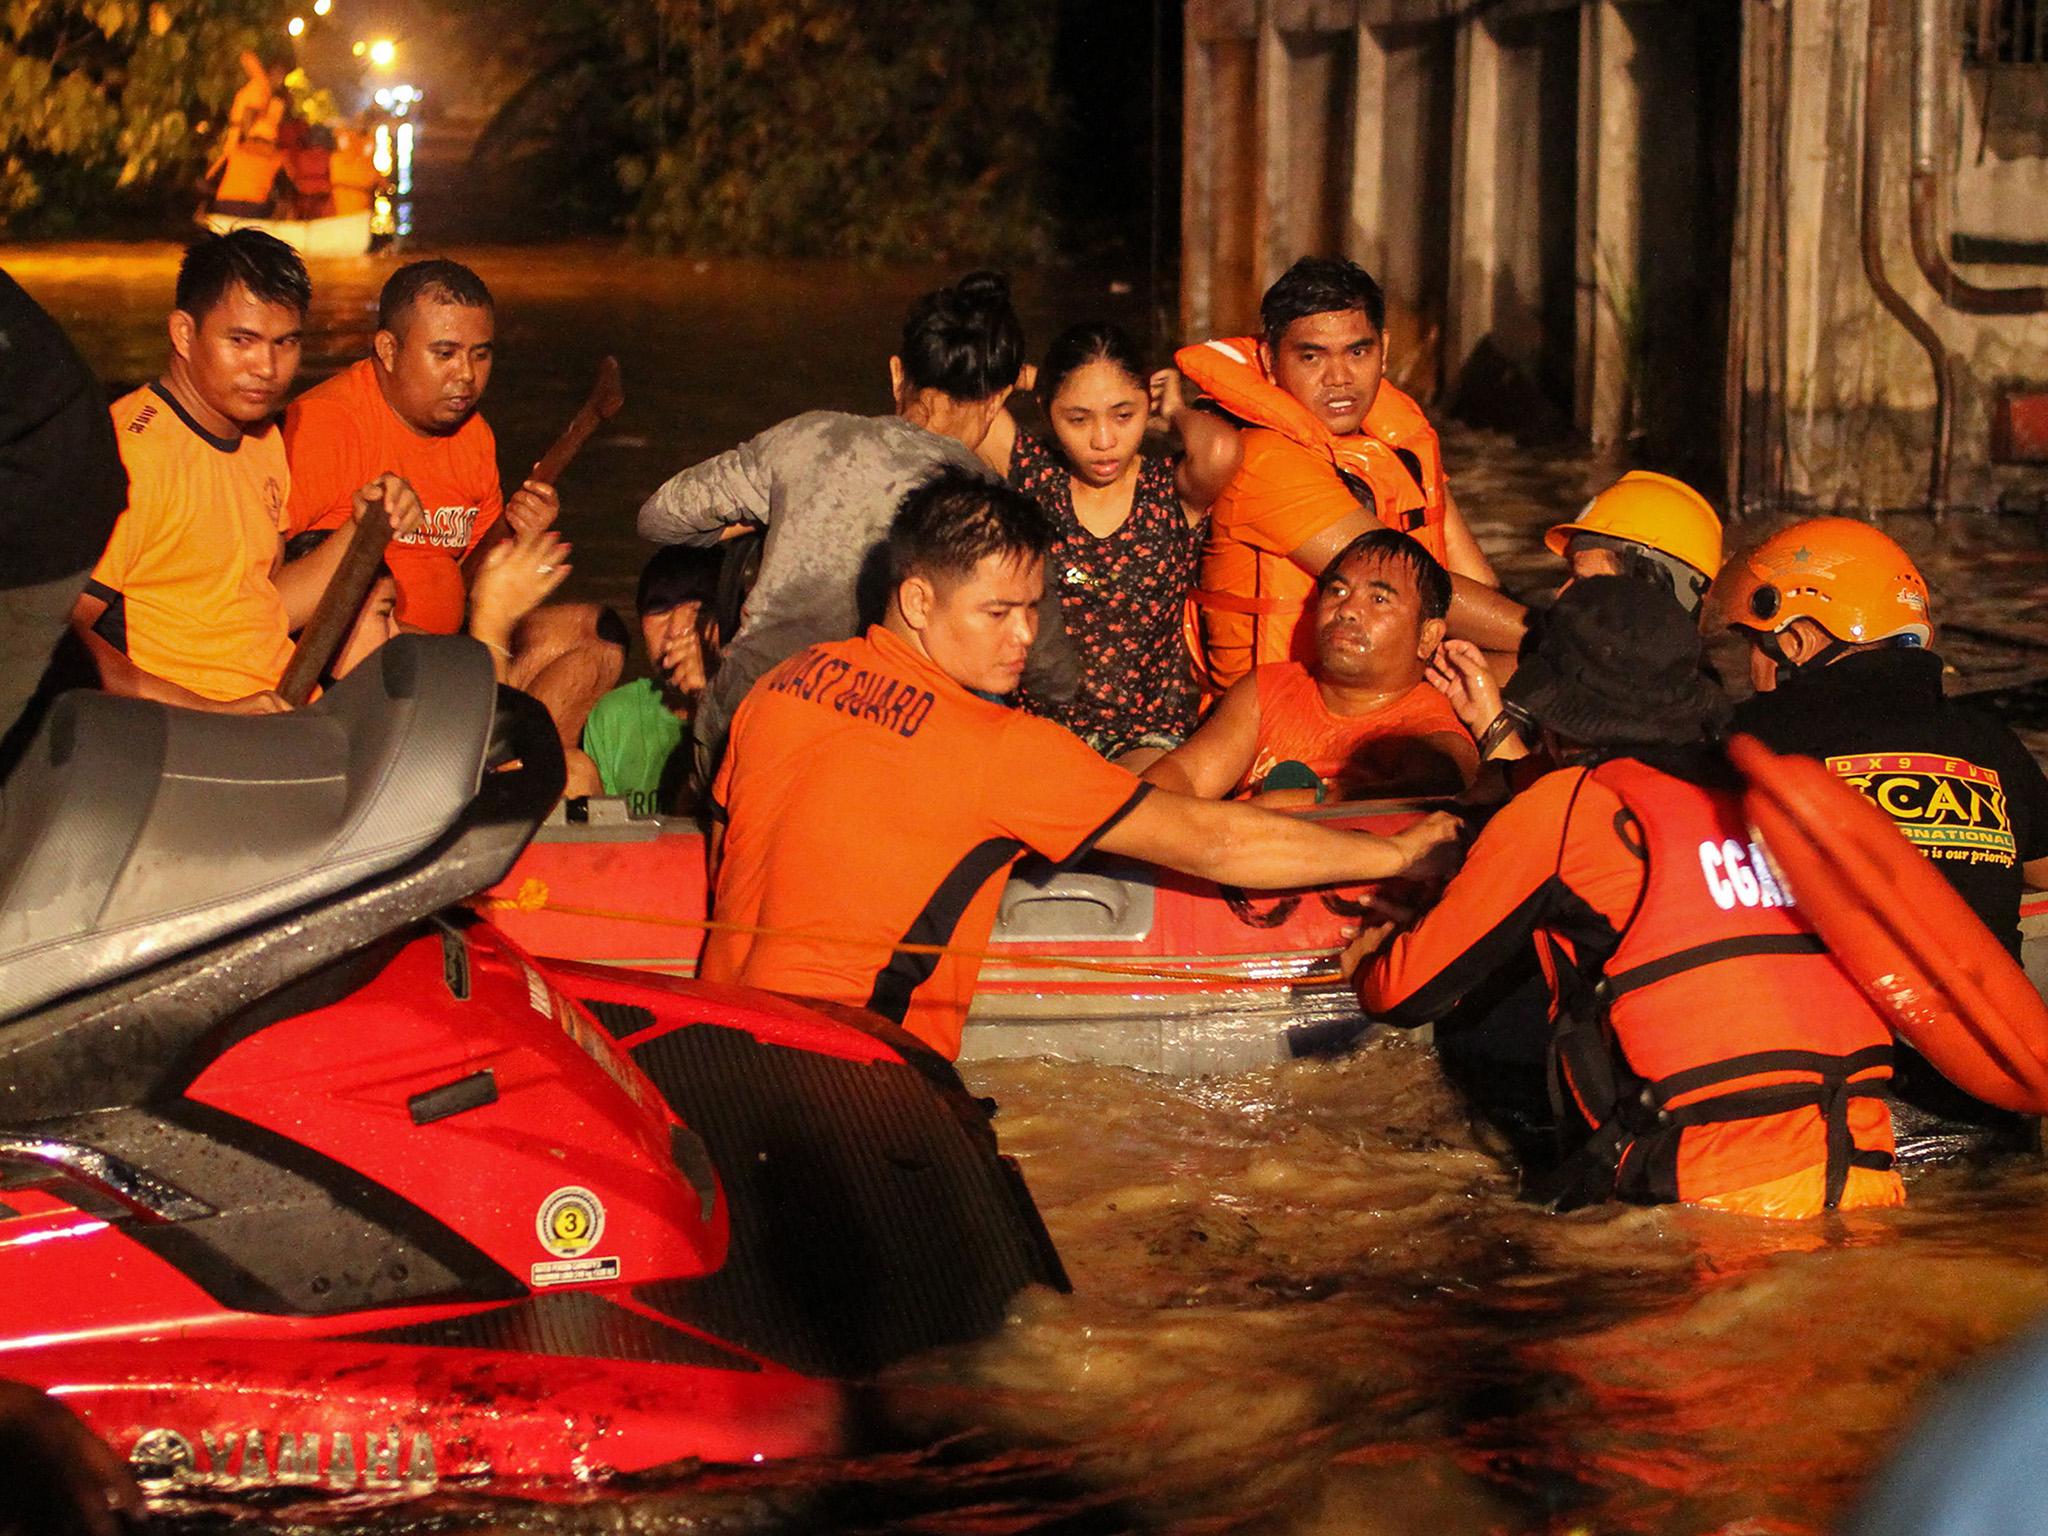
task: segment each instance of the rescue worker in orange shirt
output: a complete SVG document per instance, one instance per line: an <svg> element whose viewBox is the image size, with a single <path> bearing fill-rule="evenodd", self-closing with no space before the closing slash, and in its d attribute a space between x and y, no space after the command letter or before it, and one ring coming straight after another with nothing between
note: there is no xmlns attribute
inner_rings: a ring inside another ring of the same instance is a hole
<svg viewBox="0 0 2048 1536"><path fill-rule="evenodd" d="M1304 256L1274 283L1261 300L1263 335L1182 348L1176 362L1215 402L1245 423L1242 466L1213 506L1197 603L1211 691L1222 692L1259 664L1313 658L1313 582L1335 554L1372 526L1410 533L1452 573L1454 590L1449 632L1491 651L1513 653L1523 633L1523 609L1505 595L1451 495L1434 430L1414 400L1383 380L1385 299L1373 277L1350 261Z"/></svg>
<svg viewBox="0 0 2048 1536"><path fill-rule="evenodd" d="M375 468L394 470L416 488L428 510L420 526L394 538L386 555L399 587L398 622L405 628L447 634L462 629L466 588L482 552L506 533L529 541L554 526L560 510L555 487L530 480L502 501L494 435L478 410L495 362L495 312L491 293L477 274L453 260L429 260L402 265L383 286L372 354L293 401L283 427L293 475L288 510L292 533L335 526L347 516L347 488ZM566 746L575 746L591 706L616 682L624 661L624 627L595 604L555 604L523 619L505 656L511 683L547 704Z"/></svg>
<svg viewBox="0 0 2048 1536"><path fill-rule="evenodd" d="M165 375L112 405L116 444L129 478L128 504L72 611L71 625L91 654L107 691L218 712L271 714L287 708L274 690L291 655L290 634L310 620L347 543L338 539L301 560L284 563L285 507L290 477L275 416L298 366L311 280L293 248L263 232L245 228L195 241L180 264L170 325L171 357ZM399 476L371 471L348 490L343 518L356 519L380 500L401 536L421 525L420 500Z"/></svg>
<svg viewBox="0 0 2048 1536"><path fill-rule="evenodd" d="M713 789L713 928L700 976L868 1008L901 1025L945 1058L955 1057L1006 872L1026 847L1062 864L1097 848L1253 889L1379 879L1408 872L1456 834L1452 817L1433 814L1391 838L1342 830L1252 807L1161 791L1101 758L1063 726L989 701L1016 689L1034 637L1053 525L1031 498L970 470L945 468L905 496L886 536L890 586L885 620L855 639L811 645L768 672L742 700Z"/></svg>
<svg viewBox="0 0 2048 1536"><path fill-rule="evenodd" d="M1561 1208L1614 1197L1646 1204L1677 1200L1780 1219L1903 1202L1885 1093L1893 1059L1889 1028L1820 942L1746 829L1737 788L1711 734L1726 717L1727 702L1702 674L1699 630L1683 610L1643 582L1599 575L1570 584L1507 688L1510 701L1536 723L1558 768L1499 810L1432 911L1359 973L1361 999L1371 1015L1405 1027L1439 1020L1533 939L1551 992L1552 1058L1564 1115L1578 1123L1581 1143L1534 1189ZM1360 936L1361 951L1385 939L1384 927Z"/></svg>
<svg viewBox="0 0 2048 1536"><path fill-rule="evenodd" d="M1698 615L1722 560L1723 534L1720 520L1708 500L1682 481L1656 472L1632 470L1592 498L1572 522L1553 526L1545 535L1545 547L1566 560L1565 585L1593 575L1629 576L1668 592L1688 614ZM1479 742L1482 760L1505 762L1525 758L1529 750L1512 715L1502 710L1500 689L1480 649L1466 641L1448 640L1430 660L1430 677L1451 702L1463 723Z"/></svg>
<svg viewBox="0 0 2048 1536"><path fill-rule="evenodd" d="M1448 574L1414 539L1392 530L1374 528L1359 536L1326 566L1318 581L1315 665L1286 661L1263 664L1229 690L1188 741L1142 772L1148 783L1209 798L1253 794L1269 806L1401 795L1455 794L1470 786L1478 767L1477 748L1442 694L1425 680L1425 664L1442 640L1451 591ZM1312 775L1314 786L1280 787Z"/></svg>

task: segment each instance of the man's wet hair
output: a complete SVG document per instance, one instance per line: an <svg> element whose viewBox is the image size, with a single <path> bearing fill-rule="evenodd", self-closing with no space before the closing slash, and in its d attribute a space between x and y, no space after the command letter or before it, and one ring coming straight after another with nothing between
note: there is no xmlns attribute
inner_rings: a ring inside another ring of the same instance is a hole
<svg viewBox="0 0 2048 1536"><path fill-rule="evenodd" d="M990 556L1027 560L1043 558L1054 539L1054 525L1035 500L999 481L966 468L946 467L905 494L885 537L891 591L914 574L945 583L966 579Z"/></svg>
<svg viewBox="0 0 2048 1536"><path fill-rule="evenodd" d="M1317 580L1318 592L1324 591L1337 580L1344 567L1356 560L1393 564L1410 572L1418 594L1422 621L1445 619L1451 602L1452 588L1449 574L1426 548L1404 532L1378 527L1356 536L1327 563Z"/></svg>
<svg viewBox="0 0 2048 1536"><path fill-rule="evenodd" d="M948 287L923 295L912 307L903 328L899 357L909 382L919 390L933 389L959 401L983 401L1014 384L1023 363L1023 329L1011 302L1007 279L990 271L976 271Z"/></svg>
<svg viewBox="0 0 2048 1536"><path fill-rule="evenodd" d="M263 231L242 226L223 234L206 234L189 245L181 261L175 287L174 306L200 322L238 284L261 302L291 308L303 316L311 304L311 277L298 253L287 243Z"/></svg>
<svg viewBox="0 0 2048 1536"><path fill-rule="evenodd" d="M641 616L665 611L693 602L709 605L715 600L724 550L719 546L704 547L677 545L660 548L641 568L636 596L636 613Z"/></svg>
<svg viewBox="0 0 2048 1536"><path fill-rule="evenodd" d="M1268 346L1278 346L1289 326L1297 320L1324 313L1361 310L1377 333L1385 330L1385 296L1380 284L1362 267L1347 259L1305 256L1298 260L1268 288L1261 302L1260 317Z"/></svg>
<svg viewBox="0 0 2048 1536"><path fill-rule="evenodd" d="M493 297L481 277L466 266L448 259L426 259L405 264L392 274L379 294L378 329L397 333L413 305L422 299L494 311Z"/></svg>
<svg viewBox="0 0 2048 1536"><path fill-rule="evenodd" d="M1149 378L1136 342L1125 330L1111 322L1098 320L1076 324L1054 338L1039 368L1034 389L1040 404L1048 409L1066 380L1079 370L1098 361L1109 362L1144 389Z"/></svg>

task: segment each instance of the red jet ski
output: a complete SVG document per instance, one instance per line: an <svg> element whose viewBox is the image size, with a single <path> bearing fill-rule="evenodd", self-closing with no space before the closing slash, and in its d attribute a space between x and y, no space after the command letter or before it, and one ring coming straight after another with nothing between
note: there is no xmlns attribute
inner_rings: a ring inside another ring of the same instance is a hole
<svg viewBox="0 0 2048 1536"><path fill-rule="evenodd" d="M1020 1287L1066 1281L1027 1190L950 1066L881 1020L751 992L533 958L461 904L503 877L562 788L561 754L544 709L491 681L487 655L464 639L404 636L298 714L249 721L87 693L63 698L0 800L0 1374L49 1391L157 1484L417 1493L447 1483L531 1494L682 1459L747 1464L844 1448L849 1383L909 1353L992 1331Z"/></svg>

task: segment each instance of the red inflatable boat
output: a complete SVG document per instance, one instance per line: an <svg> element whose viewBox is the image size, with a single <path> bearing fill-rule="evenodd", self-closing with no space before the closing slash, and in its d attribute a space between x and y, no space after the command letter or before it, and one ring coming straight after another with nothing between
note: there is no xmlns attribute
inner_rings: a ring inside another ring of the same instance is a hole
<svg viewBox="0 0 2048 1536"><path fill-rule="evenodd" d="M1337 978L1337 957L1370 908L1412 906L1417 893L1401 884L1251 893L1112 858L1097 858L1069 871L1026 860L1006 887L963 1043L962 1058L1047 1055L1183 1073L1239 1069L1350 1044L1367 1028L1353 991ZM703 837L688 820L632 818L621 799L570 801L551 815L505 879L488 892L480 910L534 954L693 975L707 917ZM1396 831L1422 813L1416 804L1387 802L1330 807L1307 814L1373 830Z"/></svg>
<svg viewBox="0 0 2048 1536"><path fill-rule="evenodd" d="M67 696L9 784L0 829L0 1375L47 1390L158 1484L415 1493L446 1483L531 1493L688 1458L738 1464L831 1451L846 1441L847 1383L914 1351L991 1331L1021 1286L1065 1281L1027 1191L950 1067L878 1019L614 968L543 964L459 904L502 877L561 787L560 749L537 704L491 685L487 656L465 640L405 636L306 711L250 721L95 695Z"/></svg>

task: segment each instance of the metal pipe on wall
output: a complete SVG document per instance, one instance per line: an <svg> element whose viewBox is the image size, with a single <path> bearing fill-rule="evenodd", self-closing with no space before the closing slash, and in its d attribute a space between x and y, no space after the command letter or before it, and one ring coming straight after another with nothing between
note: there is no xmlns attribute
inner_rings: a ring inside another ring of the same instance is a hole
<svg viewBox="0 0 2048 1536"><path fill-rule="evenodd" d="M1921 271L1948 307L1971 314L2022 315L2048 312L2048 287L2036 285L1993 289L1973 284L1952 270L1935 234L1941 186L1939 112L1943 42L1952 35L1944 25L1946 0L1914 0L1911 96L1910 234L1913 252Z"/></svg>
<svg viewBox="0 0 2048 1536"><path fill-rule="evenodd" d="M1929 508L1938 517L1946 511L1951 448L1953 395L1950 356L1936 329L1907 302L1886 276L1882 251L1882 123L1878 109L1885 83L1890 0L1869 0L1866 45L1866 74L1862 104L1862 175L1859 213L1862 261L1868 282L1879 301L1927 353L1934 376L1935 400L1928 496Z"/></svg>

